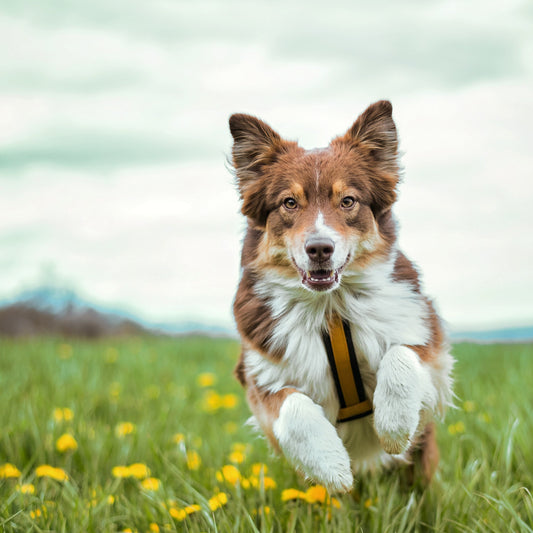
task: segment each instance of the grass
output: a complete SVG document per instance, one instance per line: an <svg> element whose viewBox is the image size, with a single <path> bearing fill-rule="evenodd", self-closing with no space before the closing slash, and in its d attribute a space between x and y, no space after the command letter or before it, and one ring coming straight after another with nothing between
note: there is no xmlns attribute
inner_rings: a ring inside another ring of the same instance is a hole
<svg viewBox="0 0 533 533"><path fill-rule="evenodd" d="M438 426L442 466L429 489L407 487L401 470L360 477L353 493L328 502L319 488L311 489L244 424L249 414L241 389L230 373L240 350L234 341L202 339L135 338L131 339L69 342L60 339L2 340L0 344L0 403L2 410L0 432L0 529L4 531L106 532L129 531L251 532L256 531L360 532L449 531L472 532L533 531L533 457L531 441L533 433L533 345L455 345L457 408ZM301 499L282 502L282 491L289 488L298 489ZM69 477L62 481L49 476L63 472ZM58 438L67 434L61 441L67 450L58 451ZM63 470L43 470L36 469L43 464Z"/></svg>

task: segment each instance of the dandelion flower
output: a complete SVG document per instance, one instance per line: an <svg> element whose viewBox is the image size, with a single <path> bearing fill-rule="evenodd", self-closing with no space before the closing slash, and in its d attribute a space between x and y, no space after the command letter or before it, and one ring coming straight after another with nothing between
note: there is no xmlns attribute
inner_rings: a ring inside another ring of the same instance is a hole
<svg viewBox="0 0 533 533"><path fill-rule="evenodd" d="M364 505L365 508L370 508L372 504L372 500L371 498L367 498L369 499L365 500Z"/></svg>
<svg viewBox="0 0 533 533"><path fill-rule="evenodd" d="M10 463L6 463L0 466L0 478L18 478L21 476L21 472L19 471L17 467Z"/></svg>
<svg viewBox="0 0 533 533"><path fill-rule="evenodd" d="M42 514L42 513L41 509L37 509L35 510L30 512L30 517L33 519L35 519L41 516Z"/></svg>
<svg viewBox="0 0 533 533"><path fill-rule="evenodd" d="M227 394L221 397L221 406L227 409L231 409L235 407L238 403L238 399L236 395L234 394Z"/></svg>
<svg viewBox="0 0 533 533"><path fill-rule="evenodd" d="M185 511L188 515L192 514L201 510L201 506L197 504L193 504L185 507Z"/></svg>
<svg viewBox="0 0 533 533"><path fill-rule="evenodd" d="M31 495L35 493L35 488L33 484L23 484L21 485L17 485L16 490L22 494L27 494Z"/></svg>
<svg viewBox="0 0 533 533"><path fill-rule="evenodd" d="M311 487L307 490L305 494L305 498L308 503L322 503L326 502L327 492L324 486L316 485Z"/></svg>
<svg viewBox="0 0 533 533"><path fill-rule="evenodd" d="M242 452L236 451L232 452L231 452L229 456L229 460L234 463L240 464L245 461L245 456Z"/></svg>
<svg viewBox="0 0 533 533"><path fill-rule="evenodd" d="M226 465L222 467L222 475L225 480L232 485L236 485L241 479L241 475L239 471L235 466L231 465Z"/></svg>
<svg viewBox="0 0 533 533"><path fill-rule="evenodd" d="M170 513L171 517L179 521L183 521L187 516L186 510L178 508L172 507L169 510L169 515Z"/></svg>
<svg viewBox="0 0 533 533"><path fill-rule="evenodd" d="M258 478L261 474L266 475L268 471L268 467L265 464L261 463L254 463L252 466L252 472L254 476L258 476Z"/></svg>
<svg viewBox="0 0 533 533"><path fill-rule="evenodd" d="M160 530L159 526L155 523L150 523L149 526L149 531L155 533L159 533L160 531Z"/></svg>
<svg viewBox="0 0 533 533"><path fill-rule="evenodd" d="M108 505L113 505L115 502L115 497L112 495L108 495L106 501Z"/></svg>
<svg viewBox="0 0 533 533"><path fill-rule="evenodd" d="M68 477L67 473L62 469L53 467L49 465L40 465L35 470L37 477L47 477L59 481L67 481Z"/></svg>
<svg viewBox="0 0 533 533"><path fill-rule="evenodd" d="M306 496L304 492L298 490L293 488L289 488L282 491L281 498L283 502L284 502L292 500L301 499L305 500Z"/></svg>
<svg viewBox="0 0 533 533"><path fill-rule="evenodd" d="M160 486L160 480L156 478L152 477L148 477L141 482L141 486L146 490L156 491L159 490Z"/></svg>
<svg viewBox="0 0 533 533"><path fill-rule="evenodd" d="M53 410L53 417L56 422L69 421L73 419L74 414L71 408L62 408L58 407Z"/></svg>
<svg viewBox="0 0 533 533"><path fill-rule="evenodd" d="M129 422L122 422L118 424L117 424L115 428L115 432L118 437L123 437L127 435L131 434L135 431L136 427L133 423Z"/></svg>
<svg viewBox="0 0 533 533"><path fill-rule="evenodd" d="M72 435L66 433L61 435L56 442L56 449L62 453L75 450L78 448L78 444Z"/></svg>
<svg viewBox="0 0 533 533"><path fill-rule="evenodd" d="M180 433L177 433L173 435L172 440L174 443L179 444L183 443L185 439L185 438L184 434Z"/></svg>
<svg viewBox="0 0 533 533"><path fill-rule="evenodd" d="M219 508L223 506L227 503L227 496L228 495L223 492L221 492L209 499L208 503L211 510L211 511L215 511Z"/></svg>
<svg viewBox="0 0 533 533"><path fill-rule="evenodd" d="M187 452L186 461L187 459L187 466L189 470L198 470L201 464L201 459L199 455L196 451L192 450L192 451Z"/></svg>
<svg viewBox="0 0 533 533"><path fill-rule="evenodd" d="M129 466L129 472L131 477L134 477L138 479L142 479L146 478L150 476L150 470L145 464L141 463L134 463Z"/></svg>
<svg viewBox="0 0 533 533"><path fill-rule="evenodd" d="M114 466L112 470L112 475L117 478L125 478L130 476L130 472L129 467L125 466Z"/></svg>
<svg viewBox="0 0 533 533"><path fill-rule="evenodd" d="M200 387L204 387L204 388L213 386L216 382L216 378L215 374L208 372L204 373L202 373L197 376L197 382Z"/></svg>
<svg viewBox="0 0 533 533"><path fill-rule="evenodd" d="M239 452L243 453L246 451L247 447L247 445L243 443L238 442L234 442L232 446L232 451L235 452Z"/></svg>
<svg viewBox="0 0 533 533"><path fill-rule="evenodd" d="M475 402L468 400L463 403L463 410L468 413L475 411L476 407L476 406Z"/></svg>
<svg viewBox="0 0 533 533"><path fill-rule="evenodd" d="M229 434L231 435L237 432L238 427L236 423L229 421L231 422L227 422L224 426L224 431Z"/></svg>

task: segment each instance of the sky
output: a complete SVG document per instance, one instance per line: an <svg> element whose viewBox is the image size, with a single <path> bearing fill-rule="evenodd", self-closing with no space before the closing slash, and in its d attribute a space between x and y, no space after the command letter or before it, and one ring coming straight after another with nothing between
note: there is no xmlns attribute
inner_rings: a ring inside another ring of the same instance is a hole
<svg viewBox="0 0 533 533"><path fill-rule="evenodd" d="M96 304L127 309L148 321L192 320L232 328L231 304L239 276L239 254L244 225L227 160L232 147L227 121L232 112L245 112L261 117L283 136L309 148L326 146L332 138L344 132L370 103L384 98L392 101L406 171L395 212L400 224L400 246L422 269L424 285L452 329L485 328L533 324L533 4L525 0L483 1L267 1L188 2L172 0L120 0L66 1L3 0L0 11L0 300L49 282L72 289Z"/></svg>

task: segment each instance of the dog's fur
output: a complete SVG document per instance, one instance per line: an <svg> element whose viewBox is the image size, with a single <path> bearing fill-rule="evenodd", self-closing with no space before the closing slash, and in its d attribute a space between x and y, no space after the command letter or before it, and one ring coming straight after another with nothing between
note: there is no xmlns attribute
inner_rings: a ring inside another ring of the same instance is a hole
<svg viewBox="0 0 533 533"><path fill-rule="evenodd" d="M256 424L297 469L332 490L347 491L352 487L354 472L377 465L407 461L418 455L428 481L439 460L432 419L450 403L452 360L433 303L422 293L417 270L397 247L397 230L391 209L395 201L400 174L397 134L389 101L379 101L363 112L345 135L335 138L327 148L307 151L294 142L284 140L264 122L250 115L236 114L229 119L233 140L233 166L248 226L242 249L242 274L234 305L234 314L242 342L242 354L235 373L245 389ZM333 311L349 322L367 396L373 402L374 415L336 425L339 402L321 335Z"/></svg>

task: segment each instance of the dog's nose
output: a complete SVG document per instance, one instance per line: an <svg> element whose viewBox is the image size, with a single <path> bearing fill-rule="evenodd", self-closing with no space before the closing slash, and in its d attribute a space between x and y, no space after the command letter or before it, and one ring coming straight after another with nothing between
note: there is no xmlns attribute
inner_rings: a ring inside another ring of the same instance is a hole
<svg viewBox="0 0 533 533"><path fill-rule="evenodd" d="M305 249L306 253L312 261L320 262L324 261L329 260L332 255L334 251L334 244L332 240L325 238L311 238L306 242Z"/></svg>

